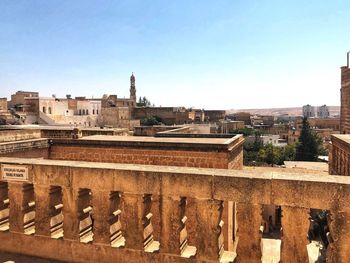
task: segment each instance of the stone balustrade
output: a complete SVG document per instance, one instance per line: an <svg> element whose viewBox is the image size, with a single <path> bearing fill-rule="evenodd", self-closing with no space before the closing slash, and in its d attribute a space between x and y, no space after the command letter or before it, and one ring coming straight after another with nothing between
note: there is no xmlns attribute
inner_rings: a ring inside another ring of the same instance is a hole
<svg viewBox="0 0 350 263"><path fill-rule="evenodd" d="M332 241L327 250L329 262L348 262L350 255L350 178L342 176L323 176L274 172L259 173L243 170L233 170L140 165L9 158L0 158L2 173L0 185L0 250L10 252L72 262L233 262L261 262L261 234L262 210L264 205L279 205L282 210L282 237L281 256L282 262L308 262L306 246L308 244L309 212L311 208L329 210L331 215L330 232ZM227 229L227 211L231 211L233 206L237 213L234 231ZM6 167L28 171L23 178L18 174L7 174L3 171ZM228 245L227 239L232 239L234 245Z"/></svg>

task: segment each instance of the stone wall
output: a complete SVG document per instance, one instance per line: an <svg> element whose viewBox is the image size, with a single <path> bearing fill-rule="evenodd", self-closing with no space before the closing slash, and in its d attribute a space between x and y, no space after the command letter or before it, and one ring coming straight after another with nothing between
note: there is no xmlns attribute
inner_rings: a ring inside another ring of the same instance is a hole
<svg viewBox="0 0 350 263"><path fill-rule="evenodd" d="M139 107L133 109L133 118L138 119L143 119L147 117L154 117L156 116L162 119L162 123L166 125L179 125L184 124L190 122L190 120L188 116L188 112L187 110L183 108L171 107Z"/></svg>
<svg viewBox="0 0 350 263"><path fill-rule="evenodd" d="M341 175L350 176L350 135L333 135L331 136L332 144L330 153L329 164L329 173L335 175Z"/></svg>
<svg viewBox="0 0 350 263"><path fill-rule="evenodd" d="M61 160L87 161L96 162L126 163L173 166L198 167L210 168L235 169L243 169L243 153L241 149L231 154L223 152L218 153L212 152L185 151L173 150L156 150L144 148L130 148L94 147L59 145L54 143L50 149L50 159Z"/></svg>
<svg viewBox="0 0 350 263"><path fill-rule="evenodd" d="M330 262L347 262L350 255L350 179L347 177L291 174L214 169L200 169L134 165L27 159L0 158L0 164L5 165L15 165L28 168L29 179L26 183L11 181L2 183L2 201L9 198L9 232L0 232L0 250L8 252L24 254L72 262L219 262L221 254L219 249L224 242L221 232L226 222L222 221L222 212L223 202L232 201L237 202L237 224L236 251L229 251L224 247L225 253L229 252L239 262L261 262L261 235L259 231L262 218L262 205L281 205L283 235L282 239L281 256L283 262L308 262L306 247L310 208L330 210L330 231L332 241L327 252ZM91 228L93 235L92 240L85 245L80 238L81 213L84 209L92 209L93 224ZM58 204L63 214L63 238L56 240L50 235L51 210ZM28 201L35 200L35 235L24 235L23 221ZM183 222L196 231L188 231L186 236L190 245L196 248L195 259L185 259L179 248L179 241L185 232L180 232ZM114 214L120 215L121 234L125 239L124 248L112 247L110 239L113 221L109 220ZM154 227L146 229L155 236L153 242L160 242L159 253L147 252L143 245L144 240L146 215L152 219ZM59 189L61 198L54 198L52 189ZM91 193L87 196L79 195L82 189L88 189ZM28 189L34 189L32 195L28 198ZM87 202L81 203L91 197L91 203ZM119 200L114 203L114 195ZM145 202L146 196L151 197Z"/></svg>
<svg viewBox="0 0 350 263"><path fill-rule="evenodd" d="M41 137L40 130L29 129L25 130L12 130L14 129L8 130L1 130L0 128L0 143L5 142L17 141L22 140L36 139Z"/></svg>
<svg viewBox="0 0 350 263"><path fill-rule="evenodd" d="M14 141L10 142L0 143L0 156L16 157L25 158L48 158L49 146L48 140L46 139L32 139L30 140Z"/></svg>
<svg viewBox="0 0 350 263"><path fill-rule="evenodd" d="M8 109L7 98L0 98L0 112L1 110L6 111Z"/></svg>
<svg viewBox="0 0 350 263"><path fill-rule="evenodd" d="M346 66L341 68L341 98L340 119L340 132L343 134L349 134L350 132L350 69Z"/></svg>
<svg viewBox="0 0 350 263"><path fill-rule="evenodd" d="M95 135L103 135L122 136L127 136L128 134L128 130L126 129L109 129L89 128L84 128L86 129L81 129L82 135L83 137ZM43 128L45 129L41 129L41 137L44 138L63 138L67 139L72 138L72 136L73 128Z"/></svg>

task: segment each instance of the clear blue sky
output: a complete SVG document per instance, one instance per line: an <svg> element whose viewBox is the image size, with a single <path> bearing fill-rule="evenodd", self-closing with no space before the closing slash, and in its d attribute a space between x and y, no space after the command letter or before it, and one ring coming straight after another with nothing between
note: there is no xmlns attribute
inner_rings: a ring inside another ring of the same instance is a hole
<svg viewBox="0 0 350 263"><path fill-rule="evenodd" d="M350 49L350 0L240 0L217 1L207 0L184 1L132 0L119 1L57 0L0 0L0 97L8 96L18 90L28 90L39 91L42 96L63 95L100 97L104 94L116 94L121 97L129 95L129 76L133 70L136 77L137 95L146 96L157 105L168 106L191 106L215 109L301 106L308 103L314 105L340 105L340 67L346 63L345 53Z"/></svg>

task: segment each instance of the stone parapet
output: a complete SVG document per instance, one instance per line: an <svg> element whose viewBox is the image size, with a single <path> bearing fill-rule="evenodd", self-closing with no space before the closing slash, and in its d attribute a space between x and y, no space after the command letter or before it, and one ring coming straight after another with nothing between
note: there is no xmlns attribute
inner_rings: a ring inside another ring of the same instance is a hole
<svg viewBox="0 0 350 263"><path fill-rule="evenodd" d="M258 262L262 255L259 246L261 239L259 230L261 219L261 210L263 205L276 205L282 207L282 262L304 262L306 258L306 249L309 212L311 208L329 210L331 214L331 231L332 241L328 253L330 259L338 258L336 262L346 262L348 255L347 246L341 246L350 240L349 226L350 202L350 178L342 176L327 176L238 170L194 168L162 166L83 162L34 159L0 158L1 165L28 169L28 180L23 182L10 181L2 176L1 181L7 183L10 208L10 232L0 232L0 250L72 262L115 262L218 262L224 256L238 262ZM235 248L228 252L222 233L225 223L223 204L231 201L236 202L238 230L234 238ZM63 239L57 240L48 234L56 226L47 224L52 221L54 209L63 209ZM31 206L36 210L34 235L26 235L24 223L21 219ZM182 253L189 243L190 253ZM53 198L52 194L60 193L61 197ZM187 259L185 255L192 255L193 259ZM62 189L58 193L51 189ZM51 200L62 200L60 204ZM7 191L3 186L0 191Z"/></svg>

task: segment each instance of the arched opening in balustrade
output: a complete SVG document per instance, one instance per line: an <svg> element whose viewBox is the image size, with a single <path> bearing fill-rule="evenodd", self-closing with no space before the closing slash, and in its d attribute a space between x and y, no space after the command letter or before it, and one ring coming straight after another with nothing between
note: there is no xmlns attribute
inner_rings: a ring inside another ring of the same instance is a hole
<svg viewBox="0 0 350 263"><path fill-rule="evenodd" d="M116 191L110 193L110 216L109 220L110 226L110 238L111 246L113 247L120 248L125 246L125 239L123 235L122 228L121 217L122 213L121 204L121 193Z"/></svg>
<svg viewBox="0 0 350 263"><path fill-rule="evenodd" d="M262 262L268 262L272 261L275 262L279 262L281 257L281 248L282 240L281 242L282 230L282 220L281 222L282 215L282 211L280 206L272 205L263 205L262 210L262 221L261 225L260 230L262 234L261 244Z"/></svg>
<svg viewBox="0 0 350 263"><path fill-rule="evenodd" d="M63 238L64 234L63 230L63 226L64 218L62 208L63 210L62 192L62 188L59 186L51 186L50 189L49 197L50 215L50 230L51 238L56 239Z"/></svg>
<svg viewBox="0 0 350 263"><path fill-rule="evenodd" d="M79 190L78 197L79 229L79 239L81 243L91 243L93 240L93 217L92 212L93 214L92 201L92 193L90 189L84 188Z"/></svg>
<svg viewBox="0 0 350 263"><path fill-rule="evenodd" d="M143 217L143 243L144 251L149 253L158 252L160 248L160 244L159 241L154 240L154 230L152 222L153 220L152 206L152 202L153 198L151 194L145 194L143 198L143 206L144 210Z"/></svg>
<svg viewBox="0 0 350 263"><path fill-rule="evenodd" d="M194 257L196 254L197 250L198 249L194 246L189 245L188 233L187 229L188 219L186 215L187 205L187 198L185 197L181 197L179 205L180 207L180 232L179 243L180 253L181 257L188 258Z"/></svg>
<svg viewBox="0 0 350 263"><path fill-rule="evenodd" d="M236 230L237 232L236 211L236 203L229 201L221 201L219 207L219 215L217 228L218 236L218 256L220 263L234 262L237 256L236 247L238 240ZM225 234L231 232L233 236ZM227 222L224 221L227 220ZM228 230L233 230L231 231Z"/></svg>
<svg viewBox="0 0 350 263"><path fill-rule="evenodd" d="M8 231L9 229L9 206L8 187L8 183L6 182L0 182L0 231Z"/></svg>
<svg viewBox="0 0 350 263"><path fill-rule="evenodd" d="M34 188L33 184L24 184L23 187L23 205L22 209L24 214L23 219L23 224L24 234L29 235L33 235L35 232L35 201Z"/></svg>
<svg viewBox="0 0 350 263"><path fill-rule="evenodd" d="M307 245L307 249L308 253L310 259L316 262L326 262L327 258L327 249L331 240L329 224L330 220L330 213L328 210L314 209L310 209L310 215L309 219L310 223L308 234L308 238L310 243Z"/></svg>

